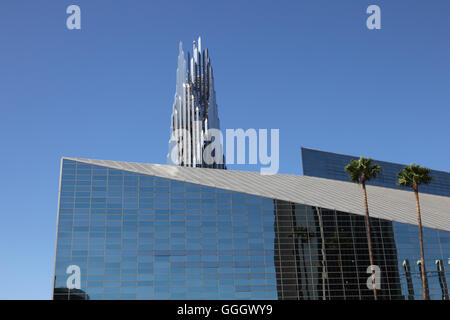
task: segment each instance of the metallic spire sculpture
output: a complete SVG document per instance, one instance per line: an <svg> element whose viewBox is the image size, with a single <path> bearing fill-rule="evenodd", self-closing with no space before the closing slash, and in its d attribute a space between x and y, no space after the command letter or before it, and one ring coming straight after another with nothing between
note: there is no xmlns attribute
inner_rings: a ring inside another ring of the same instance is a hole
<svg viewBox="0 0 450 320"><path fill-rule="evenodd" d="M214 150L214 159L221 159L221 161L205 161L205 149L211 142L209 131L212 129L220 130L220 124L218 114L218 107L216 101L216 94L214 88L214 83L213 72L209 55L207 49L202 51L200 36L196 44L194 40L192 58L188 52L186 61L181 41L179 45L179 50L175 99L173 107L171 126L171 137L169 141L169 152L167 156L167 162L170 164L183 166L225 169L223 153L223 149L220 141L220 148Z"/></svg>

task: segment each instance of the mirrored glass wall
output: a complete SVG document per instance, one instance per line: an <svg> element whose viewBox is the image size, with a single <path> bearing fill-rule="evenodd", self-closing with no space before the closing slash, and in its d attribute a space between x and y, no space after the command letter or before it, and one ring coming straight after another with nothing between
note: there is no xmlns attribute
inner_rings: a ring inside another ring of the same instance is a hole
<svg viewBox="0 0 450 320"><path fill-rule="evenodd" d="M364 220L363 216L197 185L68 160L64 160L62 169L54 282L54 299L326 299L373 299L372 291L367 286L369 259ZM416 226L372 218L372 232L375 264L380 268L380 299L422 299L418 231ZM450 247L450 232L425 228L425 247L428 288L432 299L448 299L448 290Z"/></svg>

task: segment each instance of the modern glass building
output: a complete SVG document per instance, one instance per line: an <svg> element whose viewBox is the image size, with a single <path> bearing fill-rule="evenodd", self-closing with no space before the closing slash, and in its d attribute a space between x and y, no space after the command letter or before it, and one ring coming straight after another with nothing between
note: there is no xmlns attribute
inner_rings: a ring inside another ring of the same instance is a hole
<svg viewBox="0 0 450 320"><path fill-rule="evenodd" d="M314 177L287 175L262 175L258 173L70 158L64 158L62 162L53 299L325 299L373 299L371 290L367 286L369 260L360 187L351 183ZM411 192L368 185L369 203L371 211L375 260L381 271L381 288L378 292L381 299L421 299L422 289L418 262L420 258L415 203ZM421 194L422 203L428 288L431 299L449 299L448 282L450 278L450 197ZM79 269L79 284L76 289L69 284L74 266Z"/></svg>
<svg viewBox="0 0 450 320"><path fill-rule="evenodd" d="M347 173L344 171L344 167L352 160L356 160L360 158L358 157L305 148L302 149L303 175L345 181L349 180ZM407 188L397 186L397 175L399 171L403 169L407 165L375 160L383 169L382 173L374 180L368 182L368 184L403 190L410 190ZM450 197L450 173L436 170L430 171L434 179L430 185L421 185L420 192Z"/></svg>

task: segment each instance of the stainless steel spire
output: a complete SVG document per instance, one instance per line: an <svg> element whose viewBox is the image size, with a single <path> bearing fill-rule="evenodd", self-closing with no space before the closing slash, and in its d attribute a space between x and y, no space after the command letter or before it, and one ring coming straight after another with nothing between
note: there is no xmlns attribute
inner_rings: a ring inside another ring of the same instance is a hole
<svg viewBox="0 0 450 320"><path fill-rule="evenodd" d="M167 156L168 163L176 165L194 167L203 167L225 169L222 145L216 152L221 152L216 159L222 159L221 163L215 162L211 164L207 164L204 160L204 151L206 146L210 143L209 139L208 130L213 129L220 130L220 123L218 115L218 107L216 101L216 94L214 88L214 83L213 72L209 55L207 49L202 51L201 38L199 37L197 42L193 42L192 58L188 52L186 63L182 42L179 45L179 49L176 90L172 116L171 131L171 137L169 141L169 152Z"/></svg>

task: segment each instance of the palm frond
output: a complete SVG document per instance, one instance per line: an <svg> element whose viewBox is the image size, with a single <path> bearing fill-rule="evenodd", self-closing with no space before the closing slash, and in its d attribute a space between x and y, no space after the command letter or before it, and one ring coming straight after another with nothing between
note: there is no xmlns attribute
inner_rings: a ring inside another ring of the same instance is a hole
<svg viewBox="0 0 450 320"><path fill-rule="evenodd" d="M430 169L412 163L412 164L402 169L398 174L398 180L397 184L400 186L412 187L417 186L417 187L422 184L429 184L434 178L430 175L431 171Z"/></svg>
<svg viewBox="0 0 450 320"><path fill-rule="evenodd" d="M348 173L349 177L352 182L360 183L364 176L365 182L376 178L379 173L381 173L382 169L380 165L376 164L373 164L373 159L360 157L360 160L354 160L350 161L348 165L343 169Z"/></svg>

